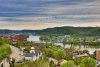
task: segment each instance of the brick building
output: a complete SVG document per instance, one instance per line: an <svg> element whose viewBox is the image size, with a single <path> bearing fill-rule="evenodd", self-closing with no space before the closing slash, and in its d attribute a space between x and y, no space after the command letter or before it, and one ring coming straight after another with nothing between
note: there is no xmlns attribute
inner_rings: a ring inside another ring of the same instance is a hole
<svg viewBox="0 0 100 67"><path fill-rule="evenodd" d="M96 60L100 61L100 51L96 51Z"/></svg>

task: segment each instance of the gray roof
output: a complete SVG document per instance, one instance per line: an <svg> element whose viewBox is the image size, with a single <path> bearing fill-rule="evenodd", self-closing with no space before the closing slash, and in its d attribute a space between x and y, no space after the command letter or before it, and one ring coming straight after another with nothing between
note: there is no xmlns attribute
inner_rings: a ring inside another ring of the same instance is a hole
<svg viewBox="0 0 100 67"><path fill-rule="evenodd" d="M35 53L26 53L26 57L32 57L36 56Z"/></svg>
<svg viewBox="0 0 100 67"><path fill-rule="evenodd" d="M35 53L29 53L31 52L26 53L25 57L26 56L27 57L31 57L38 56L40 53L40 51L35 51Z"/></svg>

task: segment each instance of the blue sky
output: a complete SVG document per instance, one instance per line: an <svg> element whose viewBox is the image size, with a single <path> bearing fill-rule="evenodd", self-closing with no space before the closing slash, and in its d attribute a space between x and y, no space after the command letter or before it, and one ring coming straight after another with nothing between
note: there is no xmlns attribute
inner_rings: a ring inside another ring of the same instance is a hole
<svg viewBox="0 0 100 67"><path fill-rule="evenodd" d="M76 26L74 27L81 26L85 26L83 27L90 26L94 26L92 27L99 26L100 28L100 0L0 0L0 29L42 29L50 27L68 26Z"/></svg>

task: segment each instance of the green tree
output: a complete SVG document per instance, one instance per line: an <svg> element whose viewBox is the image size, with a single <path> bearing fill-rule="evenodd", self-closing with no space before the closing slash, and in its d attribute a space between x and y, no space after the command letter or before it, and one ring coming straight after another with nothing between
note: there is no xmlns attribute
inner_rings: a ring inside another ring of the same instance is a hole
<svg viewBox="0 0 100 67"><path fill-rule="evenodd" d="M83 50L83 53L89 54L89 50Z"/></svg>
<svg viewBox="0 0 100 67"><path fill-rule="evenodd" d="M65 55L64 51L63 51L59 49L60 50L54 51L53 55L54 57L54 58L58 59L66 57L65 56Z"/></svg>
<svg viewBox="0 0 100 67"><path fill-rule="evenodd" d="M74 60L75 64L78 65L80 64L83 59L83 57L76 57Z"/></svg>
<svg viewBox="0 0 100 67"><path fill-rule="evenodd" d="M31 48L31 46L27 46L25 49L25 51L29 52Z"/></svg>
<svg viewBox="0 0 100 67"><path fill-rule="evenodd" d="M8 57L11 52L11 48L8 46L10 45L4 44L1 46L0 47L0 60L2 60L2 59L7 57L7 55Z"/></svg>
<svg viewBox="0 0 100 67"><path fill-rule="evenodd" d="M85 64L81 63L78 67L86 67Z"/></svg>
<svg viewBox="0 0 100 67"><path fill-rule="evenodd" d="M50 61L50 65L48 66L52 67L56 67L56 66L53 61Z"/></svg>
<svg viewBox="0 0 100 67"><path fill-rule="evenodd" d="M83 59L81 63L86 65L84 66L86 67L96 67L96 61L92 58L86 58L84 59Z"/></svg>
<svg viewBox="0 0 100 67"><path fill-rule="evenodd" d="M64 38L63 41L63 48L65 48L66 42L66 38Z"/></svg>
<svg viewBox="0 0 100 67"><path fill-rule="evenodd" d="M61 67L75 67L74 61L72 60L67 61L69 62L64 63Z"/></svg>
<svg viewBox="0 0 100 67"><path fill-rule="evenodd" d="M73 53L68 51L66 51L65 55L65 59L68 60L72 60L73 58Z"/></svg>
<svg viewBox="0 0 100 67"><path fill-rule="evenodd" d="M96 59L96 50L93 54L93 58Z"/></svg>

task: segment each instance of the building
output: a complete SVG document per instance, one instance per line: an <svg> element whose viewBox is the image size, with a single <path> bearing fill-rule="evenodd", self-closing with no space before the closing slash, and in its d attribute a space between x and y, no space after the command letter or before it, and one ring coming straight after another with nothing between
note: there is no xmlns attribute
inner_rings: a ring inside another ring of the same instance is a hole
<svg viewBox="0 0 100 67"><path fill-rule="evenodd" d="M96 51L96 60L99 61L100 61L100 51Z"/></svg>
<svg viewBox="0 0 100 67"><path fill-rule="evenodd" d="M36 36L30 35L28 39L27 37L27 41L34 42L40 42L40 36Z"/></svg>
<svg viewBox="0 0 100 67"><path fill-rule="evenodd" d="M23 35L16 35L12 37L12 40L15 41L26 41L26 37Z"/></svg>
<svg viewBox="0 0 100 67"><path fill-rule="evenodd" d="M95 41L100 42L100 38L96 38Z"/></svg>
<svg viewBox="0 0 100 67"><path fill-rule="evenodd" d="M38 50L37 50L33 47L32 46L30 52L26 53L25 57L25 61L26 60L34 61L38 59L42 56L42 53Z"/></svg>
<svg viewBox="0 0 100 67"><path fill-rule="evenodd" d="M86 57L87 58L92 56L88 54L84 54L82 55L76 55L76 57Z"/></svg>

